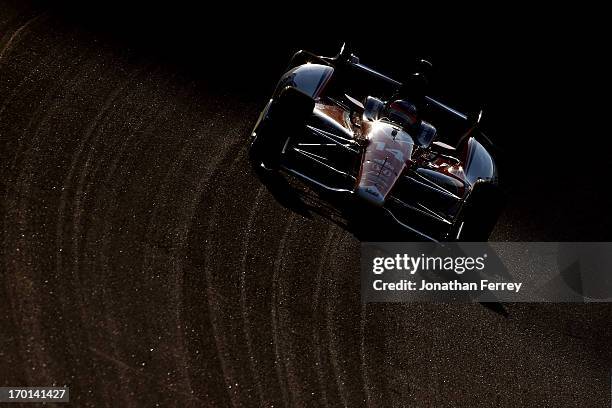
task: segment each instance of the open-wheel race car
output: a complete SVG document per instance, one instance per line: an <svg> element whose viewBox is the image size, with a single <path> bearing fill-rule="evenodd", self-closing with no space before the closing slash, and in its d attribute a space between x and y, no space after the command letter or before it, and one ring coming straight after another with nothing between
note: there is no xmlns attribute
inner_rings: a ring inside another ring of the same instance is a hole
<svg viewBox="0 0 612 408"><path fill-rule="evenodd" d="M252 131L249 155L254 166L263 171L284 171L324 190L348 194L387 214L401 226L427 240L487 241L498 217L499 197L496 165L490 150L484 147L491 141L479 130L480 113L464 114L427 95L427 79L424 70L431 66L427 61L420 61L421 68L401 83L361 63L344 45L336 57L323 57L304 51L295 54L267 104L261 113Z"/></svg>

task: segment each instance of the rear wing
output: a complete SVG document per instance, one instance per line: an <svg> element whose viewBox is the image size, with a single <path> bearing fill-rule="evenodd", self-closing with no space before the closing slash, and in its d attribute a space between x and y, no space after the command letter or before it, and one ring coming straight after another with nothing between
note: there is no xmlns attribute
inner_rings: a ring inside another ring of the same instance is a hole
<svg viewBox="0 0 612 408"><path fill-rule="evenodd" d="M384 83L390 88L392 93L398 90L403 86L402 82L396 80L366 65L360 63L358 58L352 54L348 55L343 55L343 49L336 57L331 57L319 56L304 50L300 50L293 55L285 72L299 65L310 63L314 63L326 65L338 68L341 66L347 67L367 76ZM450 107L435 98L426 95L425 100L438 109L450 114L456 118L464 121L468 121L468 115Z"/></svg>
<svg viewBox="0 0 612 408"><path fill-rule="evenodd" d="M394 79L372 68L362 64L358 62L356 63L348 61L350 65L354 68L370 75L378 79L386 82L393 86L396 90L401 88L403 84L401 82ZM437 100L432 97L425 95L425 99L430 103L436 107L449 113L455 116L460 119L468 120L468 116L465 114L456 110L441 102Z"/></svg>

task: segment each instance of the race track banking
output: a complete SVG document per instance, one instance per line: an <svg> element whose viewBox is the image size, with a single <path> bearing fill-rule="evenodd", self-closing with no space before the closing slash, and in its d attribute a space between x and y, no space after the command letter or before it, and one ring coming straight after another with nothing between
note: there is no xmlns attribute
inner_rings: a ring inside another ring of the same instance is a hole
<svg viewBox="0 0 612 408"><path fill-rule="evenodd" d="M245 139L266 95L236 95L206 77L199 77L115 47L66 24L52 14L26 12L13 5L0 3L0 249L0 386L69 385L72 406L297 406L356 406L482 407L497 406L604 407L609 405L611 317L609 306L509 304L503 312L480 305L378 304L361 305L359 290L359 242L340 214L300 184L296 195L262 184L247 165ZM547 239L512 217L521 210L510 209L505 212L491 240Z"/></svg>

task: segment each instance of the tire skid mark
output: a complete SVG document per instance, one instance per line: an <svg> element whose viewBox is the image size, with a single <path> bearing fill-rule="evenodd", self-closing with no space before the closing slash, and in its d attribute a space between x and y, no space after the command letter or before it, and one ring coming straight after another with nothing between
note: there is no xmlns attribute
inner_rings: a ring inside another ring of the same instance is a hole
<svg viewBox="0 0 612 408"><path fill-rule="evenodd" d="M290 237L284 244L284 249L279 260L277 276L273 281L276 285L272 292L275 297L273 304L275 304L280 356L283 366L291 406L308 406L322 399L329 404L327 390L317 396L313 390L317 388L323 374L316 362L321 356L317 355L315 334L312 327L316 327L316 313L308 296L299 289L305 284L316 291L316 275L308 274L308 278L304 280L305 275L297 278L296 273L300 274L300 263L296 263L296 249L299 253L304 248L317 254L318 261L311 266L313 259L309 258L308 267L317 269L325 266L325 257L331 245L327 246L324 239L320 239L321 235L332 240L333 232L332 224L300 217L293 212L295 223L291 226ZM302 324L312 319L311 323L297 328L292 324L294 320ZM304 303L304 308L290 306L294 302Z"/></svg>
<svg viewBox="0 0 612 408"><path fill-rule="evenodd" d="M341 369L339 359L339 347L338 347L334 324L332 318L335 314L335 309L333 303L336 299L336 295L332 295L337 292L335 287L334 280L330 278L330 290L328 295L326 298L326 324L329 342L328 345L332 367L338 392L344 407L349 407L347 393L344 385L344 381L340 372ZM339 246L344 236L341 236L330 249L329 254L332 255ZM335 260L336 259L333 255L331 259Z"/></svg>
<svg viewBox="0 0 612 408"><path fill-rule="evenodd" d="M24 160L23 167L16 178L16 183L15 199L10 198L10 187L6 189L7 216L4 221L6 231L10 231L9 220L18 225L17 229L21 231L17 239L10 242L24 258L28 248L28 244L24 237L28 226L27 213L27 205L30 188L34 174L32 160L39 147L38 143L42 127L47 121L58 105L57 101L48 111L43 111L44 103L40 105L24 130L23 135L39 121L33 132L34 134L29 144L33 147L27 150L27 154ZM21 288L30 291L35 291L36 283L28 279L22 268L18 268L19 278L13 282L22 282ZM72 70L67 70L55 86L45 94L44 100L48 99L50 95L59 89L62 84L67 83ZM32 292L28 296L21 293L17 296L11 296L11 299L22 299L31 302L39 297ZM24 313L30 316L37 316L36 322L39 321L40 308L37 303L33 303L28 307L32 308L31 313ZM46 348L42 334L38 332L40 324L36 323L31 325L33 330L38 334L30 337L39 339L43 344L42 349ZM13 321L17 322L22 321L23 312L19 316L13 315ZM48 376L47 370L51 369L43 365L43 374ZM8 233L5 238L5 248L9 246ZM75 59L74 67L78 65L79 59ZM13 302L11 309L15 314L15 306ZM45 361L45 357L40 357L39 361ZM15 214L11 218L9 214ZM30 262L24 262L29 266ZM10 270L8 264L6 270ZM22 349L28 349L22 345Z"/></svg>
<svg viewBox="0 0 612 408"><path fill-rule="evenodd" d="M260 406L269 406L270 402L265 396L262 383L257 369L255 363L255 356L253 348L253 342L250 327L249 313L247 308L246 291L247 258L250 248L250 242L252 233L252 229L256 213L259 208L261 199L265 188L261 184L258 189L246 223L243 235L243 247L241 260L240 283L240 301L243 323L243 331L245 336L249 358L249 367L255 384Z"/></svg>
<svg viewBox="0 0 612 408"><path fill-rule="evenodd" d="M98 356L114 364L123 370L131 372L136 376L145 378L156 385L174 394L178 394L190 400L195 400L203 404L207 403L192 393L187 393L176 387L157 380L154 375L146 374L122 360L115 357L95 348L91 347L88 349Z"/></svg>
<svg viewBox="0 0 612 408"><path fill-rule="evenodd" d="M177 168L180 164L181 160L179 159L174 162L174 171L168 172L165 178L166 185L169 185L170 180L169 176L174 173L175 173ZM120 177L114 178L120 181L124 178L125 173L120 169ZM181 312L180 311L180 303L178 306L170 308L177 313ZM118 161L118 157L116 157L113 162L113 174ZM190 145L189 143L183 150L183 156L186 156L187 149ZM164 105L165 109L163 110L167 113L171 105ZM182 353L184 362L183 367L185 366L185 352ZM150 231L155 228L150 225L148 230ZM108 184L110 175L107 175L106 179ZM147 127L151 127L152 123L153 122L149 122ZM104 225L108 228L108 224L105 220ZM190 376L183 376L188 380ZM124 141L124 147L127 142L128 141ZM175 327L179 326L176 323L174 326ZM131 136L137 133L133 132ZM164 102L160 100L160 104ZM123 152L123 147L120 151ZM105 218L109 215L107 211L107 215ZM178 273L174 275L179 276ZM104 245L108 247L108 244ZM157 115L155 115L158 120ZM139 372L138 370L134 372ZM126 167L122 166L124 168ZM113 194L116 195L116 193ZM193 390L190 391L193 392Z"/></svg>
<svg viewBox="0 0 612 408"><path fill-rule="evenodd" d="M85 133L71 158L71 165L63 182L57 210L56 233L56 249L55 253L56 265L56 275L61 276L63 271L65 242L64 233L66 213L66 208L68 204L68 196L71 186L71 179L87 141L93 133L98 123L110 107L111 103L117 98L121 90L127 83L127 80L121 87L116 87L105 99L102 108L98 110L94 119L85 129ZM87 300L82 290L83 285L80 279L77 262L71 269L72 280L63 289L66 295L59 298L65 313L76 309L76 316L79 326L86 325L87 317L85 310ZM78 64L82 71L91 73L96 67L102 71L108 70L105 60L100 60L95 54L91 59L92 68L86 65ZM86 80L87 76L74 75L76 79L71 86L65 86L70 90L75 90ZM79 350L83 348L83 344L77 344L74 339L67 346L73 350ZM78 260L78 252L75 253L75 243L71 241L72 258ZM90 336L86 333L80 341L90 343ZM70 299L77 303L74 307L70 303ZM66 330L74 330L73 324Z"/></svg>
<svg viewBox="0 0 612 408"><path fill-rule="evenodd" d="M43 76L45 78L50 76L52 71L48 71L41 68L45 67L45 68L49 67L49 62L64 58L71 53L74 52L74 48L70 48L67 52L55 52L58 48L61 50L65 49L64 44L57 42L52 46L48 48L47 52L44 58L40 58L39 62L30 68L28 72L6 97L0 107L0 118L1 118L8 105L13 101L16 96L21 94L22 89L27 82L33 79L34 75L44 71Z"/></svg>
<svg viewBox="0 0 612 408"><path fill-rule="evenodd" d="M182 210L177 212L181 214L181 220L174 227L168 257L172 270L171 279L168 283L172 289L170 291L173 297L173 302L170 309L174 311L177 343L183 364L178 365L190 393L194 393L190 375L187 369L187 350L181 315L182 300L182 290L184 278L184 272L183 267L185 246L196 205L202 192L204 184L208 181L206 176L198 181L193 196L188 204L183 204ZM179 170L192 154L193 147L192 142L187 142L168 170L158 191L155 202L164 202L170 187L172 179L176 174L180 174ZM155 205L147 230L147 242L152 242L151 237L159 226L154 220L159 217L159 210L162 205ZM152 269L154 256L147 251L142 269ZM209 176L210 166L205 174Z"/></svg>
<svg viewBox="0 0 612 408"><path fill-rule="evenodd" d="M89 51L89 49L80 54L74 60L72 67L63 71L53 87L46 92L37 108L30 117L27 125L19 138L19 146L18 150L15 154L10 168L13 172L17 166L19 157L23 155L27 158L23 160L27 163L28 151L31 155L31 150L38 148L37 143L39 130L60 104L57 100L52 103L51 106L47 106L49 101L53 95L61 89L64 89L69 82L72 81L71 77L78 68L81 61ZM38 120L38 125L31 140L27 144L23 142L27 134ZM29 145L31 148L24 148L24 145Z"/></svg>
<svg viewBox="0 0 612 408"><path fill-rule="evenodd" d="M4 63L2 60L14 44L18 42L18 38L27 31L28 27L34 23L38 19L45 15L45 13L42 13L31 18L27 21L21 26L11 35L6 43L0 51L0 64Z"/></svg>
<svg viewBox="0 0 612 408"><path fill-rule="evenodd" d="M122 81L121 86L115 87L105 100L101 108L93 119L88 125L80 142L76 150L72 156L72 162L63 183L59 209L58 210L58 225L60 238L59 241L63 243L63 229L66 205L68 201L68 194L71 188L73 175L77 169L78 162L87 144L92 137L96 137L95 131L113 103L124 90L130 79ZM81 316L81 323L85 324L87 320L86 315L85 307L87 300L80 288L84 286L81 278L79 269L80 257L79 251L80 245L80 219L82 211L81 206L82 183L90 163L86 161L80 172L76 185L76 189L73 195L74 199L74 208L72 211L72 232L70 242L72 265L72 276L77 283L77 288L76 293L80 303L79 308Z"/></svg>
<svg viewBox="0 0 612 408"><path fill-rule="evenodd" d="M162 107L169 108L163 102L161 95L155 95L155 99L146 107L135 114L138 119L133 123L123 122L118 133L122 134L126 131L130 132L128 137L124 138L118 152L114 155L109 151L112 161L104 177L102 185L107 187L110 182L114 181L105 195L103 200L96 208L102 207L105 211L100 219L100 230L99 249L96 251L94 270L101 270L94 275L104 277L109 276L109 260L108 251L110 230L109 215L116 207L117 185L124 181L122 172L119 177L114 177L119 158L123 155L126 145L145 124L150 127L154 125ZM106 333L108 333L105 349L110 351L92 350L112 361L121 361L121 359L112 356L119 354L114 334L119 333L119 327L112 315L104 310L103 314L105 322ZM94 180L92 176L83 193L87 196L92 189ZM120 367L127 366L131 368L130 373L143 374L139 370L122 361ZM97 174L102 160L100 160L91 174ZM105 284L100 286L103 293L107 292ZM140 90L137 86L130 94L130 96ZM158 381L157 383L163 385L168 389L172 388ZM106 309L105 301L101 306ZM94 236L90 241L97 241ZM115 207L106 203L114 203ZM125 405L130 401L124 401ZM127 388L120 391L127 391ZM117 391L115 386L113 391ZM125 392L124 395L129 395Z"/></svg>
<svg viewBox="0 0 612 408"><path fill-rule="evenodd" d="M89 145L88 152L84 162L80 167L80 171L77 178L73 198L72 223L72 235L71 239L72 247L72 258L73 274L80 282L80 274L79 270L80 260L81 224L81 219L84 209L84 205L83 201L88 192L85 187L85 181L90 172L98 139L102 133L98 128L104 123L103 119L108 115L113 113L110 110L111 105L126 91L127 85L136 78L140 71L134 71L117 87L112 91L105 101L101 109L89 125L75 154L73 163L65 180L64 188L64 192L68 191L66 180L69 180L76 169L76 165L86 146ZM100 162L93 165L94 173ZM84 296L82 297L84 306L86 304Z"/></svg>
<svg viewBox="0 0 612 408"><path fill-rule="evenodd" d="M224 336L221 332L222 328L216 307L219 296L213 287L214 285L211 266L212 262L211 246L208 242L214 242L207 238L207 243L204 256L205 260L206 292L211 324L217 350L217 355L223 374L227 393L230 402L233 407L237 407L241 406L240 399L235 387L233 389L235 374L235 369L230 366L225 356L227 354ZM233 157L233 159L230 167L235 166L242 158L240 154L236 154L236 150L241 151L242 140L237 139L230 145L228 145L222 157L218 162L222 163ZM220 217L221 213L222 203L216 199L213 205L208 224L208 231L207 235L211 237L210 231ZM222 175L229 172L226 168L216 165L217 170L212 175L211 179L220 180ZM213 195L213 193L218 186L212 185L208 195ZM223 301L229 304L229 300L221 297ZM235 145L237 149L232 149Z"/></svg>
<svg viewBox="0 0 612 408"><path fill-rule="evenodd" d="M103 270L108 270L109 258L106 254L108 250L111 226L110 218L110 214L116 210L117 206L116 199L120 185L124 183L125 173L126 168L122 159L128 146L135 137L137 142L131 147L135 147L144 139L140 138L136 138L136 135L154 129L157 123L166 117L172 108L171 104L164 104L164 96L157 96L157 100L152 105L154 109L149 109L149 116L145 119L144 113L139 115L139 123L135 125L133 129L128 136L124 138L118 150L114 155L104 177L102 185L105 186L105 202L109 202L114 205L105 205L104 212L102 219L102 241L100 254L103 259L101 263ZM166 81L166 85L170 81Z"/></svg>
<svg viewBox="0 0 612 408"><path fill-rule="evenodd" d="M362 304L360 316L360 331L359 335L360 341L361 375L363 383L363 389L366 396L366 406L371 407L373 402L371 392L370 380L369 379L367 362L366 343L365 336L366 338L367 312L367 304Z"/></svg>
<svg viewBox="0 0 612 408"><path fill-rule="evenodd" d="M103 160L96 160L101 155L94 155L98 141L103 133L100 128L105 122L105 116L111 115L110 105L120 97L123 92L126 92L125 98L129 94L134 92L134 89L128 89L128 85L135 80L139 74L147 68L141 70L135 70L111 93L101 109L94 119L87 131L77 152L76 161L83 152L87 144L89 145L87 155L84 162L80 167L80 171L78 175L73 196L72 225L72 246L74 275L79 276L80 251L81 231L81 217L83 213L85 204L83 201L89 194L93 179L86 183L86 180L91 173L95 175ZM106 121L110 122L110 118L106 118ZM64 185L64 191L68 190Z"/></svg>
<svg viewBox="0 0 612 408"><path fill-rule="evenodd" d="M296 218L295 212L290 212L285 228L284 232L280 241L274 263L274 267L272 281L272 301L271 314L272 330L274 342L275 360L275 366L284 404L285 407L296 406L296 402L292 400L293 396L288 386L287 373L287 368L284 362L284 357L282 351L279 329L278 310L278 282L280 271L284 268L286 260L285 253L287 249L287 241L289 237L289 233Z"/></svg>
<svg viewBox="0 0 612 408"><path fill-rule="evenodd" d="M313 308L313 316L318 313L319 306L322 288L322 281L324 276L330 250L331 244L335 235L335 231L332 225L330 223L324 242L324 251L321 255L315 278L316 282L312 300ZM323 363L321 353L322 352L320 331L318 325L314 325L312 334L316 358L316 368L317 376L321 397L322 406L326 407L330 406L327 400L327 392L326 381L323 369Z"/></svg>
<svg viewBox="0 0 612 408"><path fill-rule="evenodd" d="M261 379L259 376L256 364L255 356L252 347L249 351L249 342L254 341L249 327L250 321L247 310L246 295L246 276L239 276L247 270L245 265L249 250L245 251L245 247L250 249L250 242L244 242L244 237L239 250L242 254L237 265L238 277L238 290L240 298L240 311L242 319L242 333L245 338L246 352L249 362L244 362L251 367L251 377L256 389ZM239 151L231 165L225 166L220 170L223 175L222 180L216 188L223 189L226 183L232 182L233 180L227 176L236 177L236 165L239 169L246 165L246 158L244 147L240 145ZM259 185L257 194L249 195L241 195L242 200L246 196L255 197L256 202L247 207L249 210L249 216L245 224L242 224L240 228L245 231L252 229L251 225L254 223L256 212L261 203L262 193L266 191L264 187ZM207 288L210 297L218 303L229 305L236 303L236 299L227 297L218 292L214 286L209 266L207 270L208 281ZM209 225L218 225L218 219L224 220L225 215L220 209L225 209L221 200L217 200L214 204L212 214L209 218ZM224 364L227 377L228 388L234 385L231 379L236 375L231 373L235 370L231 365ZM283 385L283 376L282 372L278 378L279 387L284 395L283 401L290 401L287 392L287 387ZM219 347L218 355L224 355L224 346L222 338L227 335L214 333L217 336ZM280 337L276 335L276 343L273 336L272 343L275 348L275 356L280 352ZM207 242L218 242L219 236L210 229ZM250 312L261 319L269 320L271 316L254 310ZM286 232L279 234L285 236L285 242L280 243L286 247L289 225L284 226ZM207 249L206 254L207 259L205 264L210 265L212 253ZM265 406L271 406L272 402L268 398L262 403L260 399L260 405ZM274 361L274 366L278 369L279 360L277 357ZM224 327L214 324L215 331ZM208 194L215 197L214 189ZM268 388L266 397L271 394ZM251 238L247 233L246 241ZM290 212L288 216L293 216L294 212ZM290 332L295 334L295 331L289 330ZM275 262L278 262L278 258L275 258ZM274 328L271 333L274 335ZM272 303L274 306L274 299Z"/></svg>
<svg viewBox="0 0 612 408"><path fill-rule="evenodd" d="M118 150L112 159L103 181L103 185L107 186L107 201L115 204L115 206L106 206L103 218L103 242L101 255L105 255L109 242L106 238L110 236L110 231L111 225L109 216L116 208L116 197L118 193L119 187L125 181L126 167L122 159L129 144L138 134L155 128L156 123L167 117L168 114L171 109L171 105L165 104L163 96L158 96L156 102L152 104L154 108L150 110L149 114L147 118L142 113L139 117L139 122L130 133L130 135L124 139ZM143 138L137 138L135 144L131 147L136 147ZM107 268L109 262L103 263L103 269ZM144 130L140 130L144 127Z"/></svg>
<svg viewBox="0 0 612 408"><path fill-rule="evenodd" d="M127 147L136 136L148 130L154 129L157 122L161 121L173 108L173 106L169 104L164 104L163 96L159 96L153 106L153 110L148 107L143 110L151 112L147 121L145 122L144 113L139 115L139 122L130 133L121 143L116 153L114 154L105 176L104 179L104 183L108 183L113 179L118 166L125 152ZM160 89L167 88L175 76L174 72L170 77L159 86ZM142 141L142 137L136 140ZM141 130L144 124L145 129Z"/></svg>
<svg viewBox="0 0 612 408"><path fill-rule="evenodd" d="M104 135L104 132L98 130L90 143L86 161L79 177L77 192L75 194L75 201L80 200L80 198L89 196L93 185L96 180L94 177L87 177L90 175L96 175L100 168L104 160L97 160L88 173L87 169L93 160L100 158L96 148L100 137ZM150 75L149 66L144 66L140 69L134 70L126 81L125 85L136 81L139 76ZM137 87L133 87L126 90L126 94L124 97L126 100L139 89ZM132 124L123 123L119 129L119 134ZM121 152L126 143L132 136L125 138L120 149ZM110 118L104 121L110 123L111 119ZM89 179L85 185L85 180L89 178Z"/></svg>

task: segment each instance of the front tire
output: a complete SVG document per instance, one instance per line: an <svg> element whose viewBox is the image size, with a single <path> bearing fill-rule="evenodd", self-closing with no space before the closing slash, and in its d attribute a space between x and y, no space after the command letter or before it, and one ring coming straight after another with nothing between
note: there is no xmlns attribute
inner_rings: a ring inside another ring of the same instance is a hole
<svg viewBox="0 0 612 408"><path fill-rule="evenodd" d="M299 132L314 109L314 102L313 98L294 87L288 86L281 91L276 99L271 99L262 112L251 134L252 140L249 151L249 157L254 166L276 169L280 166L282 156L289 138Z"/></svg>

